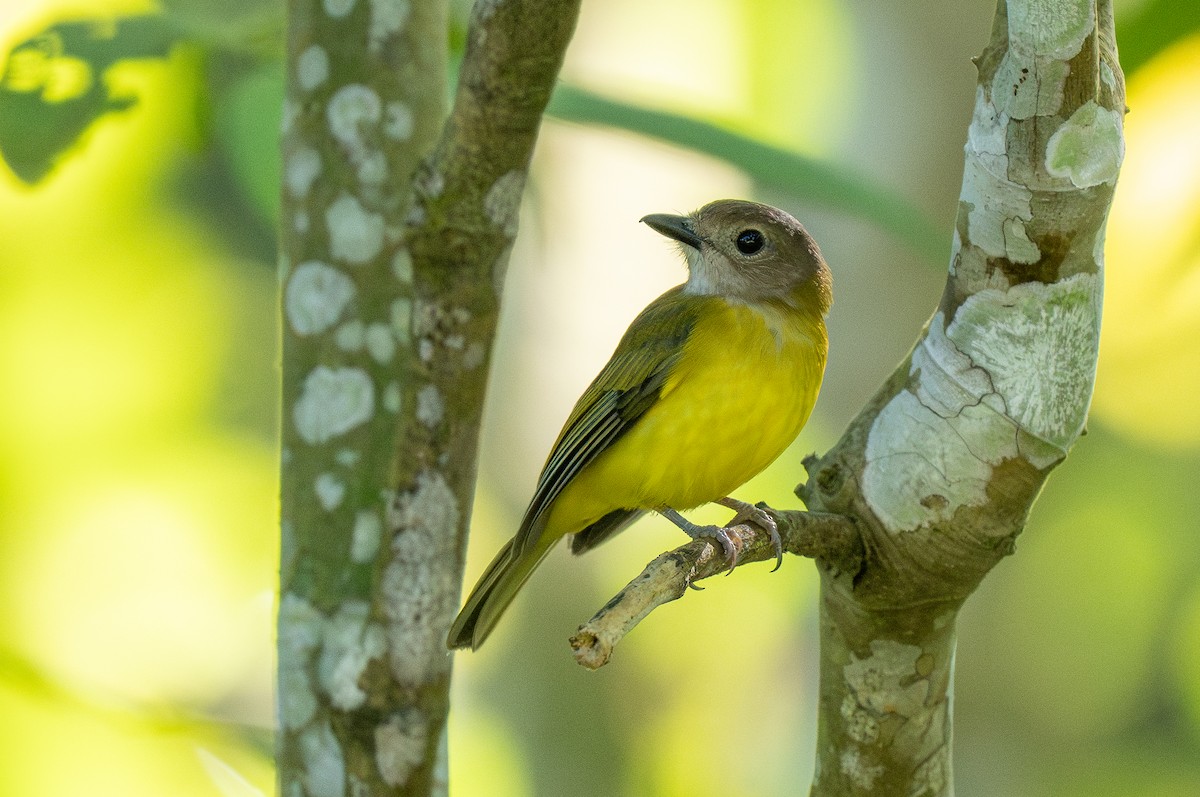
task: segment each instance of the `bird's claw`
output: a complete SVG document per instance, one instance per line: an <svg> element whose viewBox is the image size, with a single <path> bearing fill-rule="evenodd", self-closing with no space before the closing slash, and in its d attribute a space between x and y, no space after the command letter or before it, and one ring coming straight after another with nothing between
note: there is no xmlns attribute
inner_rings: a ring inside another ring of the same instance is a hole
<svg viewBox="0 0 1200 797"><path fill-rule="evenodd" d="M693 526L684 530L693 540L702 539L714 540L721 545L725 560L730 564L726 575L731 574L737 563L737 548L727 529L713 525Z"/></svg>
<svg viewBox="0 0 1200 797"><path fill-rule="evenodd" d="M760 508L755 507L756 513L750 520L766 530L769 534L776 557L776 564L770 572L775 572L782 566L783 558L783 543L775 519L766 512Z"/></svg>
<svg viewBox="0 0 1200 797"><path fill-rule="evenodd" d="M783 559L783 545L776 521L771 515L762 508L731 498L726 498L717 502L727 507L735 510L737 514L730 522L730 526L743 525L748 521L752 522L768 532L776 557L776 564L771 572L775 572L781 567Z"/></svg>

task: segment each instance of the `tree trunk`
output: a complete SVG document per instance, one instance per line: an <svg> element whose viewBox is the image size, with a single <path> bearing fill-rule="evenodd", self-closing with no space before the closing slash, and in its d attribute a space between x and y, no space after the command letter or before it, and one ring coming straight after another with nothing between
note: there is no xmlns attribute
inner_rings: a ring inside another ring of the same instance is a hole
<svg viewBox="0 0 1200 797"><path fill-rule="evenodd" d="M974 116L968 131L964 175L948 280L938 310L910 355L826 455L808 465L811 478L801 490L809 509L852 517L863 536L864 564L854 573L821 565L821 678L815 795L951 795L951 706L956 616L963 602L1000 558L1011 553L1040 487L1083 431L1095 373L1101 306L1104 227L1123 153L1124 86L1115 48L1111 3L1000 1L990 42L978 60L979 78Z"/></svg>
<svg viewBox="0 0 1200 797"><path fill-rule="evenodd" d="M283 287L282 561L279 624L279 792L286 797L321 797L446 794L445 732L451 660L445 638L458 603L474 479L478 430L504 266L517 228L517 214L533 143L578 12L578 0L477 2L454 108L447 119L444 107L447 43L446 3L383 0L293 0L289 7L281 260Z"/></svg>

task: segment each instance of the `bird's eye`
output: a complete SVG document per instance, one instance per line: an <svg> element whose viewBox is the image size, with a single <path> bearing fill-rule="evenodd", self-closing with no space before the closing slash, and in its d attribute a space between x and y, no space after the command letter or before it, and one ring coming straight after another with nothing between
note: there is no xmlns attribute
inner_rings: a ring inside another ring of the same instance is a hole
<svg viewBox="0 0 1200 797"><path fill-rule="evenodd" d="M753 229L747 229L739 233L735 241L737 249L742 253L747 255L751 255L759 251L763 246L765 241L764 237L760 231Z"/></svg>

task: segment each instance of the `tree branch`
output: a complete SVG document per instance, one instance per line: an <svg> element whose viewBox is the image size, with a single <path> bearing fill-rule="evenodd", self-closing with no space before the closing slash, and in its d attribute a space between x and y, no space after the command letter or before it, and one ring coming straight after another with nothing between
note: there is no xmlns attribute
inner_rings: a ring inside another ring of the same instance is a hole
<svg viewBox="0 0 1200 797"><path fill-rule="evenodd" d="M854 516L864 536L865 563L857 577L821 569L821 672L815 797L865 795L952 795L950 713L956 618L962 603L1013 545L1049 473L1062 461L1083 430L1095 373L1102 287L1104 228L1123 154L1124 85L1115 49L1111 0L1078 4L999 0L990 42L979 58L975 111L967 135L964 175L948 277L938 309L912 351L827 454L808 465L810 477L801 495L810 509Z"/></svg>
<svg viewBox="0 0 1200 797"><path fill-rule="evenodd" d="M620 640L657 607L683 597L688 587L696 589L695 582L729 571L721 549L708 540L696 540L660 555L646 566L644 570L591 618L570 640L577 662L586 668L595 670L607 663ZM776 521L786 552L817 559L836 570L857 573L863 560L862 542L853 520L836 514L773 510L760 503ZM727 525L737 551L739 565L775 559L776 555L769 533L755 525L746 524L735 526Z"/></svg>

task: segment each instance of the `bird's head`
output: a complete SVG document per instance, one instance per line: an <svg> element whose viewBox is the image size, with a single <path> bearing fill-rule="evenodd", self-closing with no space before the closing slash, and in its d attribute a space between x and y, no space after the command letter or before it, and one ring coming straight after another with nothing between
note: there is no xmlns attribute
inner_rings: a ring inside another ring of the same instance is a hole
<svg viewBox="0 0 1200 797"><path fill-rule="evenodd" d="M679 242L688 262L689 278L683 289L687 293L723 296L728 300L750 303L775 300L793 303L799 301L812 302L819 314L827 313L831 299L831 275L818 246L799 221L786 212L767 205L741 200L717 200L688 215L652 214L640 219L655 230Z"/></svg>

